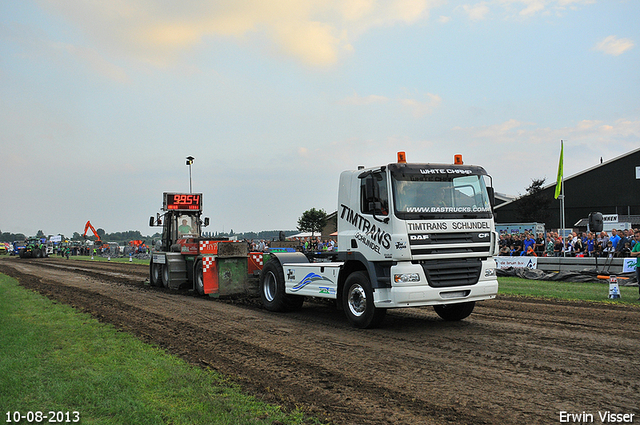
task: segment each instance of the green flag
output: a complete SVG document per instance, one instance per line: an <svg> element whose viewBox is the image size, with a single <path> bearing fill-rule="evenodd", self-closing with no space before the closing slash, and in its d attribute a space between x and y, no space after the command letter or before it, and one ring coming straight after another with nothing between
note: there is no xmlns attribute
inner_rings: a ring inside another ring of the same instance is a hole
<svg viewBox="0 0 640 425"><path fill-rule="evenodd" d="M557 199L560 194L563 176L563 142L561 139L561 149L559 163L558 169L557 182L555 192L555 199Z"/></svg>

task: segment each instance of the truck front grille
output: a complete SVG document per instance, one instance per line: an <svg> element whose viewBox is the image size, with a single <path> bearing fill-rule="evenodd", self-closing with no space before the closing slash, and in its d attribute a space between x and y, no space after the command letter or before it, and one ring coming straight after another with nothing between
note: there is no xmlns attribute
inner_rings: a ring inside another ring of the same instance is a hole
<svg viewBox="0 0 640 425"><path fill-rule="evenodd" d="M427 277L429 285L433 287L453 287L458 286L473 285L478 282L482 267L482 263L480 258L469 258L465 259L444 259L419 261Z"/></svg>

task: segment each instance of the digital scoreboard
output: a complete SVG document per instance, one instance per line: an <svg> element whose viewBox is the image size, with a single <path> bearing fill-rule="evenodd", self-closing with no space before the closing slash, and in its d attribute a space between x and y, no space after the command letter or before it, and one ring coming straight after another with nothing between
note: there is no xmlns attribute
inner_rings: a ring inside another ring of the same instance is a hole
<svg viewBox="0 0 640 425"><path fill-rule="evenodd" d="M163 210L168 211L202 211L202 193L188 193L190 194L182 193L164 193Z"/></svg>

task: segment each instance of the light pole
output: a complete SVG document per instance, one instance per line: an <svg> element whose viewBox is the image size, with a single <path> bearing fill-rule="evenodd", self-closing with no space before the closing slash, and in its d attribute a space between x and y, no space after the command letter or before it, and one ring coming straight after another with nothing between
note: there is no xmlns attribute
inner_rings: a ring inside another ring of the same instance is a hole
<svg viewBox="0 0 640 425"><path fill-rule="evenodd" d="M186 165L189 166L189 175L190 189L190 193L192 193L192 185L191 170L191 166L195 158L191 156L188 156L186 159Z"/></svg>

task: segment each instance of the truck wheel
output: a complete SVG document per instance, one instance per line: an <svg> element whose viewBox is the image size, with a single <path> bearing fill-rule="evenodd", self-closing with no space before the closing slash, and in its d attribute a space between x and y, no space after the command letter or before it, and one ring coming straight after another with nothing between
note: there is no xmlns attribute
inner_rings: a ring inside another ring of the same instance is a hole
<svg viewBox="0 0 640 425"><path fill-rule="evenodd" d="M347 277L343 290L342 303L343 301L343 309L350 323L354 326L360 328L372 328L377 327L382 323L387 311L386 309L375 308L373 300L373 291L368 277L366 273L362 271L358 271L353 273Z"/></svg>
<svg viewBox="0 0 640 425"><path fill-rule="evenodd" d="M203 276L203 270L202 261L198 261L196 265L195 272L195 280L194 278L195 284L195 288L194 288L199 295L205 295L204 289Z"/></svg>
<svg viewBox="0 0 640 425"><path fill-rule="evenodd" d="M150 267L150 286L156 287L161 285L162 275L162 264L156 263L152 262L151 260Z"/></svg>
<svg viewBox="0 0 640 425"><path fill-rule="evenodd" d="M443 319L447 321L458 321L464 319L469 316L472 312L475 306L475 302L469 302L465 303L453 304L442 305L438 305L434 306L435 312Z"/></svg>
<svg viewBox="0 0 640 425"><path fill-rule="evenodd" d="M163 264L161 268L162 268L162 274L161 272L162 278L162 283L163 287L168 288L169 288L169 282L170 278L169 273L169 269L168 264Z"/></svg>
<svg viewBox="0 0 640 425"><path fill-rule="evenodd" d="M261 300L265 308L270 311L280 312L297 310L301 308L304 302L304 297L285 293L285 286L284 275L282 267L277 259L272 259L264 267L260 275L260 279L259 284Z"/></svg>
<svg viewBox="0 0 640 425"><path fill-rule="evenodd" d="M34 248L33 253L32 252L33 257L38 258L42 258L42 250L38 249L39 248Z"/></svg>

